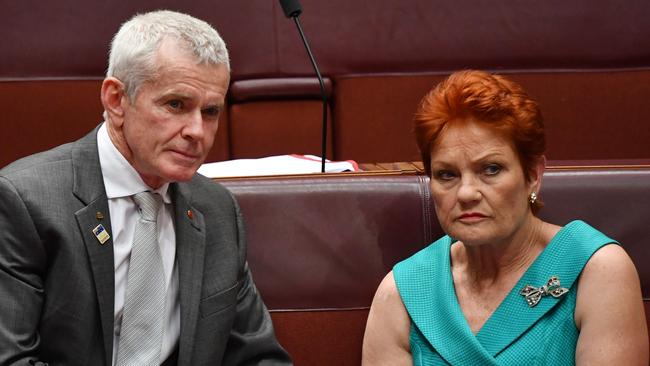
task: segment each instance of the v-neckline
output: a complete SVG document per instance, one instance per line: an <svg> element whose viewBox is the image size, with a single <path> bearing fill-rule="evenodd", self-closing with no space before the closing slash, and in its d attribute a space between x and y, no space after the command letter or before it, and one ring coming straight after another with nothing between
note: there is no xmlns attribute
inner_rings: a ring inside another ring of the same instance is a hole
<svg viewBox="0 0 650 366"><path fill-rule="evenodd" d="M545 275L538 274L540 265L539 263L544 263L547 257L552 256L556 249L556 244L570 234L570 230L566 230L579 221L574 221L562 227L558 231L517 281L500 304L496 308L483 324L477 333L473 332L465 315L463 312L458 299L452 273L451 258L451 252L452 240L447 241L446 246L445 271L449 277L448 281L451 285L450 291L452 295L455 307L454 311L460 315L458 318L463 320L463 324L481 345L485 346L485 340L492 339L502 333L503 329L503 324L510 323L518 323L520 328L524 328L524 324L528 324L528 321L517 321L517 319L512 319L507 315L510 311L504 310L507 306L511 306L514 301L524 302L526 300L518 293L525 284L524 283L539 286L546 284L538 281ZM543 308L546 313L545 307L531 308L531 312L540 312ZM494 350L485 349L494 356ZM545 282L548 278L541 280Z"/></svg>
<svg viewBox="0 0 650 366"><path fill-rule="evenodd" d="M481 326L478 331L474 333L469 323L469 321L460 304L453 275L453 268L451 256L451 252L452 246L458 241L449 240L445 243L447 247L445 253L444 263L446 267L445 271L449 277L448 280L451 285L451 291L456 309L460 314L466 326L475 337L479 338L479 336L483 331L488 323L496 323L492 319L506 301L513 297L513 292L515 292L518 297L519 293L518 285L536 263L540 261L549 248L556 242L564 236L563 232L567 226L571 225L573 223L569 223L558 230L544 248L531 263L517 280L514 285Z"/></svg>

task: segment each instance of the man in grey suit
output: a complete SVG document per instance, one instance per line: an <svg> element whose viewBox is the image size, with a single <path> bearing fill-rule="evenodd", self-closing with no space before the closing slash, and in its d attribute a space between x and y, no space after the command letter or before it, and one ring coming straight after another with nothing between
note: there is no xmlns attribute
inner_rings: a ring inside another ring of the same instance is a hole
<svg viewBox="0 0 650 366"><path fill-rule="evenodd" d="M83 139L20 160L0 170L0 365L290 365L290 359L275 338L270 316L256 289L247 266L244 232L238 205L228 190L195 173L211 148L229 82L229 62L225 45L215 30L203 21L176 12L158 11L136 16L122 26L112 42L108 72L101 89L105 121Z"/></svg>

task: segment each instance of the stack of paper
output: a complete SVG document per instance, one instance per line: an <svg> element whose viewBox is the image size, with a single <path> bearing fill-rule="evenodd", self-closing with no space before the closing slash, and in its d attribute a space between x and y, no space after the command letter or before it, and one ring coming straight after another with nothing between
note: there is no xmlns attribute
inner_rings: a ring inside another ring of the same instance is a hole
<svg viewBox="0 0 650 366"><path fill-rule="evenodd" d="M299 174L320 173L322 163L320 157L312 155L301 155L294 154L286 155L274 156L256 159L241 159L210 163L203 164L199 169L198 173L210 178L272 175ZM350 160L344 161L332 161L326 160L325 171L330 172L359 171L358 164L354 161Z"/></svg>

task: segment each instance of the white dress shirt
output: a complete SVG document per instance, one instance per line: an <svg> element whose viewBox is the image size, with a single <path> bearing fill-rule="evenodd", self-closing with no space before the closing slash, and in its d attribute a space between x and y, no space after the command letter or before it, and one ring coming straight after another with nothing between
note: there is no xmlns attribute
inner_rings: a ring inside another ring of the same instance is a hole
<svg viewBox="0 0 650 366"><path fill-rule="evenodd" d="M108 134L105 122L98 131L97 140L100 164L109 207L112 232L109 233L113 239L115 279L114 314L113 355L113 365L115 365L120 335L128 272L135 228L139 215L136 205L132 198L135 193L151 190L136 171L113 144ZM173 208L168 191L169 184L167 183L158 189L152 191L160 194L163 198L164 208L158 212L157 224L159 249L162 257L164 276L167 286L162 344L160 362L164 361L176 348L180 332L180 308L178 292L178 272L175 259L176 250L175 231L173 221Z"/></svg>

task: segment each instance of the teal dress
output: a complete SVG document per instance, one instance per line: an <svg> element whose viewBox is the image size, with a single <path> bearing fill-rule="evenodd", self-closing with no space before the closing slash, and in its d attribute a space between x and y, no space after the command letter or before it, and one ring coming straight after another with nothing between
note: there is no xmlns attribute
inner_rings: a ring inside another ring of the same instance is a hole
<svg viewBox="0 0 650 366"><path fill-rule="evenodd" d="M606 244L616 242L582 221L573 221L561 229L534 262L476 335L473 334L462 312L455 293L451 270L450 251L452 240L449 236L445 236L409 258L397 264L393 271L397 288L411 319L410 342L414 365L575 365L575 350L579 333L574 321L577 287L577 278L593 253ZM551 276L558 276L561 286L569 291L557 298L550 295L541 297L536 306L530 307L520 292L526 285L540 287L547 284Z"/></svg>

